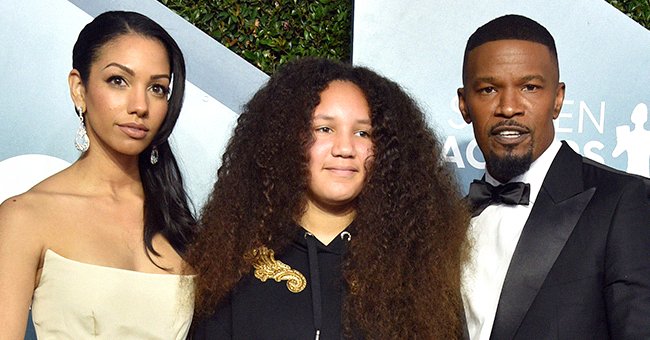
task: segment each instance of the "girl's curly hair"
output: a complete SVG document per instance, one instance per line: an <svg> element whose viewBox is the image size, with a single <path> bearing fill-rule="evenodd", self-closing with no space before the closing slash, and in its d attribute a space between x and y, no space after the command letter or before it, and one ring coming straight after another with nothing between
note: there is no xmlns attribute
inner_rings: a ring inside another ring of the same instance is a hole
<svg viewBox="0 0 650 340"><path fill-rule="evenodd" d="M356 204L355 235L343 260L343 278L346 289L343 309L345 334L380 339L451 339L461 337L460 269L466 255L466 232L469 218L452 171L443 163L440 143L428 126L420 108L397 84L368 69L317 58L304 58L290 63L273 75L245 106L225 152L214 189L202 213L202 229L189 250L188 261L197 275L197 312L200 316L213 311L235 285L252 267L243 255L263 244L280 254L296 234L295 223L304 212L309 172L307 151L312 142L311 121L322 91L334 80L351 81L362 90L370 107L374 160Z"/></svg>

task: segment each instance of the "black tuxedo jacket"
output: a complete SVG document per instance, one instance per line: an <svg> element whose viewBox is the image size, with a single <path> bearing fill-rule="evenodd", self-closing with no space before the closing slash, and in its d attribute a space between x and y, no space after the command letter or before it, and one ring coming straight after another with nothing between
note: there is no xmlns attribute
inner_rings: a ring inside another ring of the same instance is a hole
<svg viewBox="0 0 650 340"><path fill-rule="evenodd" d="M629 175L584 158L563 143L546 176L517 245L507 272L497 309L490 339L650 339L650 205L646 191L650 183L641 177Z"/></svg>

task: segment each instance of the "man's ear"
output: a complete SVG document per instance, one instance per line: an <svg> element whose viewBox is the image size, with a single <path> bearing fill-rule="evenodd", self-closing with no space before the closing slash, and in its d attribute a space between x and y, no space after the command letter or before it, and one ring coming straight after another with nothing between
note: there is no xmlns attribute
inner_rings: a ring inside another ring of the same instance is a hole
<svg viewBox="0 0 650 340"><path fill-rule="evenodd" d="M459 109L464 120L469 125L472 121L470 116L467 110L464 94L465 89L463 88L458 88L457 92Z"/></svg>
<svg viewBox="0 0 650 340"><path fill-rule="evenodd" d="M69 72L68 80L70 92L71 97L76 108L80 108L82 112L86 112L85 94L85 88L80 74L78 70L74 69Z"/></svg>
<svg viewBox="0 0 650 340"><path fill-rule="evenodd" d="M556 91L555 98L553 115L553 119L556 119L559 115L561 111L562 106L565 95L565 87L566 89L565 83L561 82L559 82Z"/></svg>

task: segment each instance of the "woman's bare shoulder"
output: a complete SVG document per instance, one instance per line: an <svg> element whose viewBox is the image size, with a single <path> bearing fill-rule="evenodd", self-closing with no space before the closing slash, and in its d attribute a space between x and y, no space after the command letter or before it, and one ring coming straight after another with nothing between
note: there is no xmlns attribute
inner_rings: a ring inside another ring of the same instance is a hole
<svg viewBox="0 0 650 340"><path fill-rule="evenodd" d="M66 204L66 198L74 194L66 187L65 176L58 176L58 174L45 179L24 193L6 199L0 206L0 229L13 228L18 228L23 231L40 229L54 218L57 211L61 211L61 207Z"/></svg>
<svg viewBox="0 0 650 340"><path fill-rule="evenodd" d="M41 230L39 221L42 220L40 208L43 200L42 196L34 193L27 192L22 194L8 198L0 206L0 238L8 239L16 239L22 242L37 238Z"/></svg>

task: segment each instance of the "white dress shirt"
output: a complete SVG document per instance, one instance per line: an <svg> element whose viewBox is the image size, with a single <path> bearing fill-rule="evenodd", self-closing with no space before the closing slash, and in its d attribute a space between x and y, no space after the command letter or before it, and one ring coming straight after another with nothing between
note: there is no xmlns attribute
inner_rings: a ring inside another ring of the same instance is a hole
<svg viewBox="0 0 650 340"><path fill-rule="evenodd" d="M462 295L469 334L471 340L487 340L490 336L503 283L511 260L523 228L542 185L544 178L561 146L560 141L555 141L531 165L527 172L510 180L510 182L524 182L530 184L530 205L516 205L494 204L489 206L479 215L471 219L469 234L472 246L470 254L470 260L463 270L462 279ZM502 184L496 180L486 172L485 180L494 186Z"/></svg>

